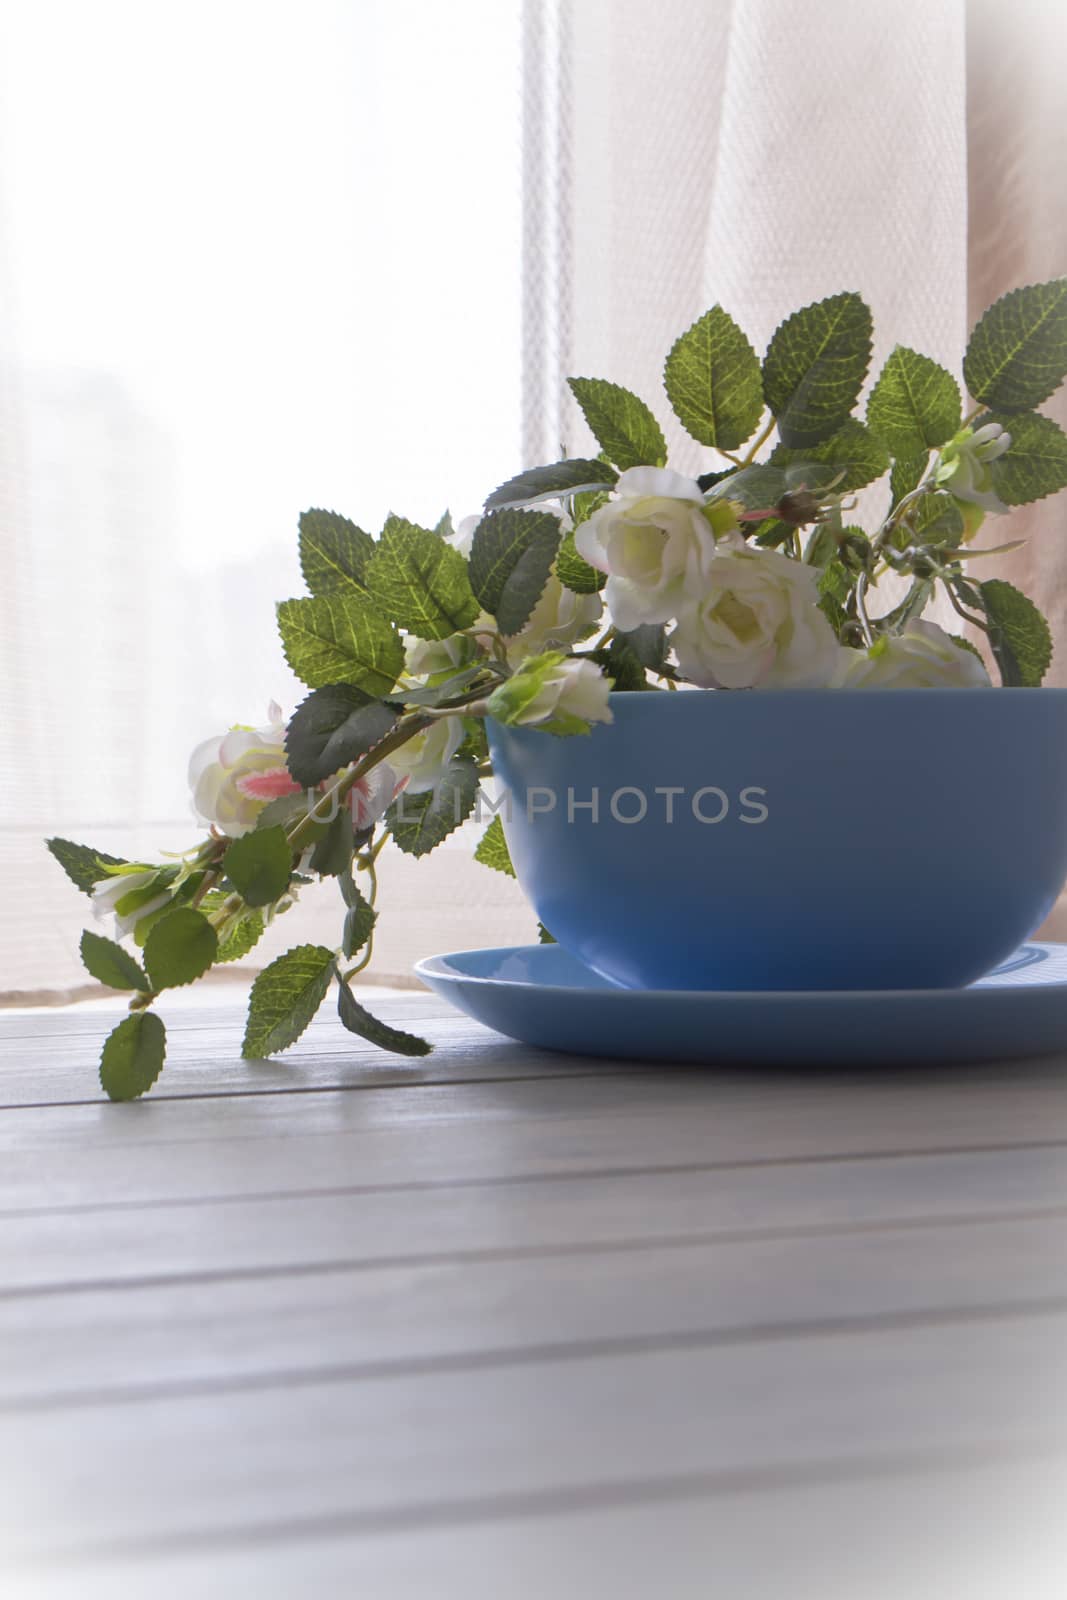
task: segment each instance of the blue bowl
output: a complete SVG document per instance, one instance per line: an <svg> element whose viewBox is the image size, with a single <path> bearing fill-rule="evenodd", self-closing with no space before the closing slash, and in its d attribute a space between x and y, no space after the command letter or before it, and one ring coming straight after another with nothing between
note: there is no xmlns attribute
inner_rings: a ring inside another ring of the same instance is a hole
<svg viewBox="0 0 1067 1600"><path fill-rule="evenodd" d="M606 978L631 989L804 990L951 988L971 983L1007 958L1043 922L1067 877L1067 689L921 689L616 693L610 698L615 721L584 736L560 738L532 728L488 727L494 768L505 789L504 827L519 882L545 925L566 949Z"/></svg>

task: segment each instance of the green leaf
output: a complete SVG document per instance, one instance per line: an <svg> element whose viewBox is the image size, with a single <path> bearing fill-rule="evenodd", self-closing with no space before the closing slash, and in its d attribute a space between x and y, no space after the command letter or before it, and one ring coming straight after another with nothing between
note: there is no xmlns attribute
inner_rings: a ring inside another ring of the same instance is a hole
<svg viewBox="0 0 1067 1600"><path fill-rule="evenodd" d="M319 797L315 796L309 797L303 791L281 796L269 802L258 815L255 820L255 828L258 832L270 827L281 826L287 833L294 824L305 819L310 808Z"/></svg>
<svg viewBox="0 0 1067 1600"><path fill-rule="evenodd" d="M736 449L752 436L764 411L760 365L755 352L744 332L727 312L717 304L680 336L667 357L664 375L665 388L675 413L691 436L701 443L727 450Z"/></svg>
<svg viewBox="0 0 1067 1600"><path fill-rule="evenodd" d="M340 682L314 690L294 712L286 731L285 744L287 765L295 781L306 788L314 787L357 760L381 741L397 723L397 711L350 684Z"/></svg>
<svg viewBox="0 0 1067 1600"><path fill-rule="evenodd" d="M216 960L216 964L224 964L241 959L253 949L265 931L265 926L262 916L257 912L242 917L229 934L219 945Z"/></svg>
<svg viewBox="0 0 1067 1600"><path fill-rule="evenodd" d="M568 383L592 432L608 458L621 470L640 465L664 466L667 456L667 448L660 425L647 405L628 390L605 380L582 378L569 378Z"/></svg>
<svg viewBox="0 0 1067 1600"><path fill-rule="evenodd" d="M385 617L419 638L427 640L445 639L474 622L480 609L472 591L465 558L437 534L393 515L388 517L374 556L366 563L365 576L370 593Z"/></svg>
<svg viewBox="0 0 1067 1600"><path fill-rule="evenodd" d="M292 949L271 963L255 980L250 996L248 1017L241 1055L247 1059L257 1059L285 1049L298 1039L314 1017L330 985L334 967L334 953L322 946L302 945Z"/></svg>
<svg viewBox="0 0 1067 1600"><path fill-rule="evenodd" d="M575 458L523 472L497 488L484 502L487 511L530 504L542 499L553 499L581 492L598 492L610 487L617 479L617 473L603 462Z"/></svg>
<svg viewBox="0 0 1067 1600"><path fill-rule="evenodd" d="M349 872L347 889L343 890L347 909L344 924L342 940L342 951L346 958L350 958L368 942L375 925L378 915L353 882Z"/></svg>
<svg viewBox="0 0 1067 1600"><path fill-rule="evenodd" d="M93 977L110 988L123 991L136 990L148 991L150 987L147 977L141 967L121 945L87 929L82 935L80 949L83 964Z"/></svg>
<svg viewBox="0 0 1067 1600"><path fill-rule="evenodd" d="M474 859L481 864L514 878L515 874L503 828L502 821L499 815L494 815L474 852Z"/></svg>
<svg viewBox="0 0 1067 1600"><path fill-rule="evenodd" d="M1053 419L1034 412L980 417L976 426L992 421L1001 423L1011 436L1011 444L1006 452L988 464L994 491L1007 506L1027 504L1054 493L1067 485L1067 436Z"/></svg>
<svg viewBox="0 0 1067 1600"><path fill-rule="evenodd" d="M987 310L974 329L964 359L964 376L969 390L976 400L1003 412L1028 411L1049 397L1061 384L1067 371L1067 276L1052 281L1017 289L1000 298Z"/></svg>
<svg viewBox="0 0 1067 1600"><path fill-rule="evenodd" d="M916 489L923 480L927 472L929 464L929 453L925 452L917 456L897 459L893 462L890 478L890 489L893 506L897 504Z"/></svg>
<svg viewBox="0 0 1067 1600"><path fill-rule="evenodd" d="M118 858L63 838L54 837L45 841L46 847L74 885L84 893L91 894L95 885L111 875L106 869L111 866L124 866L129 864Z"/></svg>
<svg viewBox="0 0 1067 1600"><path fill-rule="evenodd" d="M102 1087L110 1099L117 1101L132 1100L146 1093L158 1079L164 1064L166 1044L165 1028L160 1018L151 1012L141 1011L128 1016L114 1028L104 1044L99 1074Z"/></svg>
<svg viewBox="0 0 1067 1600"><path fill-rule="evenodd" d="M301 569L310 594L319 595L348 590L365 593L364 567L376 548L374 539L348 519L334 512L314 509L303 513L299 520L299 548Z"/></svg>
<svg viewBox="0 0 1067 1600"><path fill-rule="evenodd" d="M455 530L450 512L447 508L435 526L434 531L438 536L444 539L450 539L454 536Z"/></svg>
<svg viewBox="0 0 1067 1600"><path fill-rule="evenodd" d="M144 944L144 963L153 988L157 990L184 985L197 979L212 965L217 953L218 943L215 930L201 912L190 907L181 907L168 911L151 929Z"/></svg>
<svg viewBox="0 0 1067 1600"><path fill-rule="evenodd" d="M1052 660L1052 642L1049 627L1041 613L1025 595L1003 580L989 580L977 586L989 625L990 646L999 667L1004 686L1039 686Z"/></svg>
<svg viewBox="0 0 1067 1600"><path fill-rule="evenodd" d="M855 582L855 575L850 573L840 558L834 557L825 566L819 576L818 587L820 608L838 635L848 619L848 615L845 604Z"/></svg>
<svg viewBox="0 0 1067 1600"><path fill-rule="evenodd" d="M545 926L542 922L538 922L538 936L540 944L553 944L557 943L556 939Z"/></svg>
<svg viewBox="0 0 1067 1600"><path fill-rule="evenodd" d="M942 491L932 491L922 495L904 512L907 522L900 525L893 536L893 543L897 549L905 549L911 544L931 546L941 545L955 547L962 541L964 534L964 519L957 503L951 495Z"/></svg>
<svg viewBox="0 0 1067 1600"><path fill-rule="evenodd" d="M786 487L793 490L802 484L817 493L822 491L844 494L852 493L881 477L889 468L889 457L882 442L856 419L849 418L837 432L819 443L799 450L779 444L770 457L771 464L786 469Z"/></svg>
<svg viewBox="0 0 1067 1600"><path fill-rule="evenodd" d="M849 416L867 372L871 350L872 321L869 309L857 293L848 292L814 303L787 318L774 333L762 368L765 401L777 420L781 441L790 448L808 447L834 434Z"/></svg>
<svg viewBox="0 0 1067 1600"><path fill-rule="evenodd" d="M613 681L614 689L619 692L635 692L648 690L653 687L647 680L645 663L641 659L632 643L633 635L617 635L612 638L610 645L590 652L589 658L596 662Z"/></svg>
<svg viewBox="0 0 1067 1600"><path fill-rule="evenodd" d="M349 986L339 978L338 1011L341 1022L347 1030L389 1051L411 1057L424 1056L431 1053L433 1047L430 1043L412 1034L393 1028L374 1017L355 1001Z"/></svg>
<svg viewBox="0 0 1067 1600"><path fill-rule="evenodd" d="M898 345L891 353L870 395L867 406L867 425L896 459L915 459L947 441L960 429L962 419L959 387L949 372L932 359L907 347Z"/></svg>
<svg viewBox="0 0 1067 1600"><path fill-rule="evenodd" d="M283 826L277 825L248 833L229 844L224 857L223 867L225 874L248 906L257 907L269 905L281 898L288 891L292 867L292 854Z"/></svg>
<svg viewBox="0 0 1067 1600"><path fill-rule="evenodd" d="M470 579L475 595L487 611L496 618L501 632L507 635L516 635L527 622L544 590L560 543L562 530L559 520L548 513L518 510L506 510L488 514L479 524L474 533L470 558Z"/></svg>
<svg viewBox="0 0 1067 1600"><path fill-rule="evenodd" d="M736 472L721 481L721 488L716 485L716 495L711 498L724 498L740 501L749 511L766 510L770 513L788 488L784 468L768 463L758 463Z"/></svg>
<svg viewBox="0 0 1067 1600"><path fill-rule="evenodd" d="M360 686L373 695L385 695L392 688L404 664L403 646L395 627L380 614L371 603L353 590L282 602L278 607L278 620L284 652L293 672L312 689L342 682Z"/></svg>
<svg viewBox="0 0 1067 1600"><path fill-rule="evenodd" d="M351 813L347 806L342 804L328 824L322 836L315 845L309 864L309 871L324 876L336 876L349 868L354 850L354 833Z"/></svg>
<svg viewBox="0 0 1067 1600"><path fill-rule="evenodd" d="M562 586L580 595L598 593L607 582L607 574L592 567L577 551L573 531L564 537L557 556L555 566L556 574Z"/></svg>
<svg viewBox="0 0 1067 1600"><path fill-rule="evenodd" d="M401 794L386 813L386 825L398 846L407 853L418 857L428 853L466 819L474 808L478 786L478 776L474 761L456 756L449 764L434 790L413 796Z"/></svg>
<svg viewBox="0 0 1067 1600"><path fill-rule="evenodd" d="M394 699L410 706L434 708L465 694L479 678L484 677L489 688L495 680L493 664L483 658L440 682L412 689L403 686L394 691Z"/></svg>

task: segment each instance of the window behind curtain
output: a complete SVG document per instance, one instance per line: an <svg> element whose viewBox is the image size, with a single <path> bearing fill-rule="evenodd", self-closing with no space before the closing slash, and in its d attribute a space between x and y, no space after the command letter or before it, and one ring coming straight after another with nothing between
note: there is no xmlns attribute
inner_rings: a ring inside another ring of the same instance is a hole
<svg viewBox="0 0 1067 1600"><path fill-rule="evenodd" d="M192 843L184 765L195 742L235 721L258 720L271 696L290 706L304 693L287 672L273 629L273 602L302 588L294 550L297 514L309 504L335 508L375 531L389 510L433 524L447 507L461 517L520 464L521 312L520 0L311 0L299 7L241 0L146 6L137 0L38 0L0 12L0 573L5 711L0 736L0 851L7 884L0 934L4 989L38 989L76 980L76 939L86 913L38 843L43 831L72 835L124 854Z"/></svg>

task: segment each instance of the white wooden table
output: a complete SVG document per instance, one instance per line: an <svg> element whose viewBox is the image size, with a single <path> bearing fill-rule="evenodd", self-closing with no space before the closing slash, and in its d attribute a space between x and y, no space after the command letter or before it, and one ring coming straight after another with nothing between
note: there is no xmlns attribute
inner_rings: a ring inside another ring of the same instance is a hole
<svg viewBox="0 0 1067 1600"><path fill-rule="evenodd" d="M327 1018L277 1062L241 1063L239 1007L215 1004L176 1015L165 1077L145 1102L116 1107L101 1101L94 1074L105 1009L0 1016L0 1591L6 1599L203 1596L644 1600L807 1600L1030 1600L1067 1594L1067 1344L1067 1061L852 1073L680 1069L566 1058L513 1045L413 993L377 1005L390 1020L415 1019L439 1047L414 1065L361 1046Z"/></svg>

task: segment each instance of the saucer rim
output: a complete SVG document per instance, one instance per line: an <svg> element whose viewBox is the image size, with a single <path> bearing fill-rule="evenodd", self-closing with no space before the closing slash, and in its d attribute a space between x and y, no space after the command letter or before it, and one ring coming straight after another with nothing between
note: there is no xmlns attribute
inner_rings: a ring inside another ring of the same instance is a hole
<svg viewBox="0 0 1067 1600"><path fill-rule="evenodd" d="M641 989L612 985L570 952L562 950L568 961L599 980L596 986L585 987L472 974L444 965L467 956L507 958L553 950L553 945L530 943L525 945L480 947L436 954L420 959L414 966L414 974L428 984L434 979L499 990L514 988L548 994L625 997L628 1001L665 1000L688 1003L699 1002L722 1004L738 1003L748 1005L757 999L770 1003L824 1003L830 1001L855 1003L867 999L904 1001L937 997L973 997L988 994L1001 1001L1005 987L1026 988L1025 983L977 988L991 978L995 969L966 986L948 988L776 990L750 989ZM1067 954L1067 941L1026 939L1013 954L1030 947ZM1038 986L1045 993L1058 989L1067 990L1067 978L1051 980Z"/></svg>

